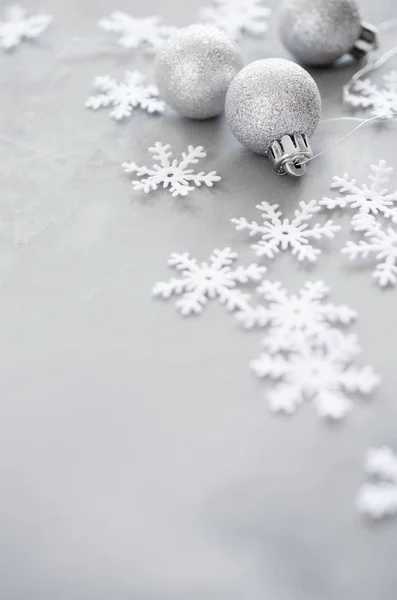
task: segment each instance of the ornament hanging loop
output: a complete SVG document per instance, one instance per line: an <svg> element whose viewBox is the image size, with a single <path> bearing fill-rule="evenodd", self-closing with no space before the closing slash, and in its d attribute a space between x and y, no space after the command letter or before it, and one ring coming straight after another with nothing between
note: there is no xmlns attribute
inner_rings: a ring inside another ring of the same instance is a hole
<svg viewBox="0 0 397 600"><path fill-rule="evenodd" d="M275 172L280 175L289 175L293 177L302 177L306 172L306 163L312 158L313 154L306 134L295 133L295 134L283 136L280 140L275 140L271 145L268 152L269 159Z"/></svg>

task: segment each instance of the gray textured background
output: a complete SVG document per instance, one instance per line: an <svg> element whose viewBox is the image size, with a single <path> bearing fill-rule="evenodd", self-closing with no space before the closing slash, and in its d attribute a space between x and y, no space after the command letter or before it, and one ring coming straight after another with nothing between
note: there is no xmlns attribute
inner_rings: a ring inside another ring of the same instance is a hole
<svg viewBox="0 0 397 600"><path fill-rule="evenodd" d="M221 307L213 303L199 319L182 320L172 305L150 300L151 285L170 276L165 264L170 251L187 251L204 261L214 247L233 246L245 264L253 259L246 235L234 231L230 217L258 218L255 204L264 199L278 202L289 215L300 201L327 196L332 175L348 171L359 180L366 178L371 163L383 158L396 165L396 126L372 124L310 166L307 176L299 182L274 176L264 160L243 150L227 130L223 119L194 123L170 115L156 117L137 112L121 125L109 119L106 111L94 113L82 109L95 74L119 75L132 66L151 74L151 60L117 46L113 36L96 29L96 21L116 8L138 16L162 13L169 24L183 25L195 21L200 1L120 0L23 0L29 10L54 14L54 24L37 44L23 43L13 54L0 54L0 174L1 178L0 293L0 599L13 600L395 600L396 594L397 522L372 525L359 518L352 504L362 477L364 452L370 445L397 444L395 383L396 291L381 291L371 281L370 268L348 267L339 252L348 234L348 217L340 218L346 230L327 246L316 267L307 269L285 254L269 264L269 277L281 280L293 293L308 278L322 278L333 288L333 301L350 305L360 313L356 330L364 347L363 362L374 365L384 382L372 399L358 399L351 415L340 426L322 424L309 404L291 418L270 415L263 395L264 386L251 375L247 363L260 352L260 332L245 334ZM212 190L198 190L183 201L161 191L149 197L134 193L119 164L126 159L146 163L148 146L157 140L172 144L179 153L187 144L204 145L209 155L203 166L219 171L224 180ZM323 119L351 113L341 102L341 89L357 66L313 71L324 100ZM246 62L269 56L286 56L273 27L265 40L245 39L242 46ZM341 122L320 125L312 143L316 152L345 135L354 125ZM365 18L377 24L397 16L394 0L362 1ZM382 36L384 50L395 44L395 31Z"/></svg>

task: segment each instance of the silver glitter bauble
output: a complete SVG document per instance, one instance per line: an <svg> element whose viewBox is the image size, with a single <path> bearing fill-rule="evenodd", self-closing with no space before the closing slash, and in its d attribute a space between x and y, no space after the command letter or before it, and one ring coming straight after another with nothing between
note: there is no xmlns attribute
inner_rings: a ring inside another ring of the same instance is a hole
<svg viewBox="0 0 397 600"><path fill-rule="evenodd" d="M205 119L218 115L223 111L226 92L231 81L244 65L240 51L228 38L225 34L213 27L200 25L193 25L179 30L169 38L166 44L156 57L156 77L161 96L169 105L181 115L195 119Z"/></svg>
<svg viewBox="0 0 397 600"><path fill-rule="evenodd" d="M282 0L279 7L279 32L282 40L287 49L301 62L313 65L327 65L338 59L349 52L360 58L376 46L376 29L371 26L362 23L356 0Z"/></svg>
<svg viewBox="0 0 397 600"><path fill-rule="evenodd" d="M283 163L288 159L293 162L300 153L310 157L311 153L307 140L314 132L319 122L321 111L321 97L314 79L300 66L290 61L276 58L255 61L242 69L232 82L226 95L226 118L232 132L241 143L254 152L268 155L276 160L275 153L281 152L277 166L273 165L278 172L283 172ZM288 150L286 154L282 141L285 136L290 136L291 146L287 139ZM277 148L272 147L274 142L278 142Z"/></svg>

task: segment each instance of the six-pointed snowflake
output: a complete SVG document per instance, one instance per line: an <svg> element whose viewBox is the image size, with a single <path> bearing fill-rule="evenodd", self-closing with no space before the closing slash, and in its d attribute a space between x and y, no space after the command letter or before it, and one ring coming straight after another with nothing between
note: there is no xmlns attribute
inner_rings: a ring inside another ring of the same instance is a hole
<svg viewBox="0 0 397 600"><path fill-rule="evenodd" d="M397 70L392 70L383 77L383 88L371 82L369 78L363 80L359 79L352 84L344 87L344 100L349 104L355 108L362 108L364 109L371 108L373 116L382 116L387 119L393 118L397 112Z"/></svg>
<svg viewBox="0 0 397 600"><path fill-rule="evenodd" d="M365 259L372 256L378 261L378 263L373 273L374 279L383 287L390 285L396 285L397 281L397 230L387 226L383 226L373 215L365 214L358 214L353 217L352 222L353 230L357 232L362 232L365 238L357 242L348 241L341 252L346 255L352 260L359 258Z"/></svg>
<svg viewBox="0 0 397 600"><path fill-rule="evenodd" d="M282 212L278 211L279 205L270 205L265 201L256 207L262 212L263 225L254 222L248 222L245 218L231 219L238 231L248 229L250 236L260 235L261 239L257 244L251 246L258 257L274 258L277 253L290 249L292 253L300 261L307 259L312 262L316 261L322 251L313 247L309 241L314 240L319 240L324 237L332 238L341 228L330 220L323 224L316 223L310 229L309 222L322 207L314 200L306 203L302 200L299 204L300 208L295 211L293 219L282 218Z"/></svg>
<svg viewBox="0 0 397 600"><path fill-rule="evenodd" d="M3 18L0 18L0 47L6 50L8 50L16 46L21 42L23 38L32 39L37 37L46 30L52 21L52 17L45 14L29 17L27 15L27 11L18 5L14 5L4 8Z"/></svg>
<svg viewBox="0 0 397 600"><path fill-rule="evenodd" d="M368 213L374 215L382 214L385 218L392 218L394 222L397 222L397 190L393 192L389 192L387 188L393 168L388 166L385 160L381 160L378 165L372 165L371 168L373 175L369 175L370 185L365 184L357 185L356 180L350 177L347 173L342 177L334 176L331 188L339 191L339 196L332 198L325 197L319 204L329 209L350 207L357 210L358 213Z"/></svg>
<svg viewBox="0 0 397 600"><path fill-rule="evenodd" d="M392 516L397 514L397 455L388 447L383 447L379 448L372 448L367 452L365 471L372 480L372 482L365 483L360 489L357 500L357 506L358 510L372 518L377 519L387 516Z"/></svg>
<svg viewBox="0 0 397 600"><path fill-rule="evenodd" d="M132 48L136 49L141 48L145 51L152 53L156 53L162 47L169 36L176 31L175 27L166 26L161 23L162 19L158 16L143 18L134 18L120 11L113 11L109 17L98 22L99 27L108 32L112 32L122 34L117 43L126 48Z"/></svg>
<svg viewBox="0 0 397 600"><path fill-rule="evenodd" d="M336 336L332 345L321 347L304 343L300 349L290 353L286 356L281 353L272 355L265 353L251 363L251 368L259 378L268 378L281 382L267 394L270 406L273 411L291 414L306 400L311 401L320 416L335 419L342 419L351 409L352 403L347 394L358 393L365 395L370 394L379 383L379 378L371 366L359 367L352 364L361 351L354 336Z"/></svg>
<svg viewBox="0 0 397 600"><path fill-rule="evenodd" d="M225 32L230 38L236 41L240 39L242 34L245 32L252 35L262 35L267 31L268 27L267 19L272 11L264 5L263 0L213 0L212 6L207 7L200 10L200 18L202 22L214 25Z"/></svg>
<svg viewBox="0 0 397 600"><path fill-rule="evenodd" d="M120 120L125 117L129 117L134 109L138 107L143 109L150 113L163 112L165 107L164 102L158 99L159 93L157 87L153 85L146 85L146 77L138 71L127 71L123 82L119 83L114 79L108 76L99 76L95 78L93 86L102 93L98 95L89 97L85 103L85 107L95 110L102 108L113 107L110 116L116 120Z"/></svg>
<svg viewBox="0 0 397 600"><path fill-rule="evenodd" d="M181 278L172 278L167 282L158 282L153 289L153 295L168 299L173 295L182 296L176 303L177 308L183 316L201 313L209 300L217 298L230 311L244 308L250 297L237 288L237 284L246 284L250 282L258 282L265 274L267 268L252 264L246 267L232 267L238 255L229 248L225 248L221 250L215 249L210 257L209 263L205 262L199 263L187 253L181 254L173 253L167 263L181 273Z"/></svg>
<svg viewBox="0 0 397 600"><path fill-rule="evenodd" d="M159 164L154 164L152 168L144 167L139 167L135 162L127 163L123 163L123 167L126 173L136 173L138 177L143 177L140 181L132 181L133 189L139 191L141 190L147 193L157 189L160 184L164 188L169 188L173 196L186 196L189 192L202 185L211 187L222 178L214 171L207 174L203 172L195 173L193 169L189 168L190 166L198 163L201 158L205 158L207 155L202 146L194 147L189 145L187 153L182 152L182 160L172 159L173 155L170 145L164 145L157 141L154 146L149 148L154 160L159 162Z"/></svg>
<svg viewBox="0 0 397 600"><path fill-rule="evenodd" d="M265 279L257 289L258 294L267 302L267 306L253 307L249 305L242 310L236 313L236 317L248 329L257 326L267 328L267 334L263 341L264 346L270 354L294 350L302 344L321 344L326 346L334 343L334 335L342 335L342 331L333 327L337 325L345 326L351 324L356 318L356 312L346 306L337 306L325 301L329 294L329 288L321 281L306 283L298 294L290 295L280 282L271 282Z"/></svg>

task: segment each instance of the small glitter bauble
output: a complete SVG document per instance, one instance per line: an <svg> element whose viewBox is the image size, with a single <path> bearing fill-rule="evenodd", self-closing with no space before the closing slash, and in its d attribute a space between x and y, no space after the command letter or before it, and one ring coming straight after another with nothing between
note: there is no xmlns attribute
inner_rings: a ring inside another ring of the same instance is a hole
<svg viewBox="0 0 397 600"><path fill-rule="evenodd" d="M267 154L272 143L288 135L303 134L309 138L314 132L321 116L321 98L317 85L312 77L299 65L284 59L273 58L255 61L242 69L232 82L226 95L226 119L233 134L245 146L254 152L261 154Z"/></svg>
<svg viewBox="0 0 397 600"><path fill-rule="evenodd" d="M355 44L364 44L369 41L367 32L361 21L357 0L282 0L279 7L279 31L281 39L288 50L301 62L313 65L327 65L338 59L348 52L355 53ZM367 50L371 49L370 43Z"/></svg>
<svg viewBox="0 0 397 600"><path fill-rule="evenodd" d="M156 74L157 84L161 95L167 104L183 116L195 119L206 119L220 114L224 109L225 96L231 81L244 65L241 53L225 34L213 27L201 25L193 25L179 30L169 38L166 44L156 57Z"/></svg>

